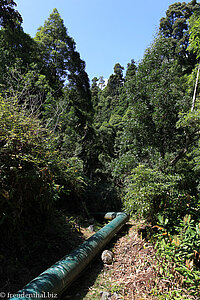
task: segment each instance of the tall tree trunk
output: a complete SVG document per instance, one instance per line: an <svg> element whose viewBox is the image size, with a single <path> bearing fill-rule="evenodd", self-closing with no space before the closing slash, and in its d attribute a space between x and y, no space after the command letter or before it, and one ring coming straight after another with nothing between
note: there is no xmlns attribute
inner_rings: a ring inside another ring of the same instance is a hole
<svg viewBox="0 0 200 300"><path fill-rule="evenodd" d="M200 64L199 63L198 68L196 80L194 91L192 103L191 112L194 110L196 98L197 89L198 85L199 75L200 68Z"/></svg>

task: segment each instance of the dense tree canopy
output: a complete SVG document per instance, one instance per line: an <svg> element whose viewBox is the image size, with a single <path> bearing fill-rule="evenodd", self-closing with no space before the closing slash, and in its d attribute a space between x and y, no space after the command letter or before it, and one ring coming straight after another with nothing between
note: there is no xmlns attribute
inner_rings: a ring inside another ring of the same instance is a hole
<svg viewBox="0 0 200 300"><path fill-rule="evenodd" d="M124 67L116 63L106 85L103 76L93 78L91 86L85 68L85 64L76 49L75 41L70 37L58 10L54 9L50 16L38 30L34 39L24 32L20 25L22 21L19 14L15 9L15 1L2 1L1 9L5 12L1 14L0 47L0 86L2 95L7 99L17 98L17 105L20 105L32 115L37 114L44 126L54 133L55 138L54 145L60 152L64 160L76 158L81 163L83 175L90 180L89 188L97 187L104 185L117 188L123 185L128 175L140 164L144 164L151 168L158 168L162 173L170 169L186 178L186 174L180 166L184 155L187 162L187 170L192 170L187 153L198 144L193 138L198 130L185 125L187 113L191 106L192 84L194 84L198 51L199 5L196 1L171 4L166 12L166 16L161 19L159 32L152 44L146 51L143 59L137 65L133 58L124 72ZM196 188L194 181L188 180L192 186L190 191ZM18 27L9 25L11 19ZM190 19L190 40L188 23ZM198 107L198 96L196 103Z"/></svg>
<svg viewBox="0 0 200 300"><path fill-rule="evenodd" d="M12 29L21 23L22 23L22 18L19 12L14 9L14 8L16 5L16 3L12 0L1 0L0 3L0 26L7 27L11 27Z"/></svg>
<svg viewBox="0 0 200 300"><path fill-rule="evenodd" d="M190 18L190 30L189 45L188 49L190 50L197 55L197 59L199 59L200 55L200 35L199 31L200 23L200 11L196 11Z"/></svg>
<svg viewBox="0 0 200 300"><path fill-rule="evenodd" d="M195 64L195 56L191 53L187 53L187 48L189 44L189 38L188 21L190 17L195 11L200 9L200 5L197 1L193 0L189 3L183 2L178 2L173 4L169 6L168 10L166 12L166 17L163 17L160 21L160 31L163 36L171 40L175 55L179 60L180 64L184 66L186 70L191 71Z"/></svg>

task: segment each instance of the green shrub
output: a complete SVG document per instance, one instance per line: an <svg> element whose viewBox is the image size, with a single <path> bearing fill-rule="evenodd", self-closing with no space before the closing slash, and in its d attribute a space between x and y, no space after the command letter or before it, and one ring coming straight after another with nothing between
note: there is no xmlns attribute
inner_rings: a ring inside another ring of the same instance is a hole
<svg viewBox="0 0 200 300"><path fill-rule="evenodd" d="M29 223L35 222L43 215L48 215L52 208L54 201L58 199L61 191L69 194L73 190L77 193L83 188L84 182L81 176L81 169L80 162L72 158L67 160L63 158L55 148L54 136L42 126L41 122L34 116L30 115L18 105L17 100L0 98L0 193L0 224L5 228L12 230L19 226Z"/></svg>
<svg viewBox="0 0 200 300"><path fill-rule="evenodd" d="M156 213L157 213L169 204L173 197L176 192L175 188L178 180L178 176L173 176L169 174L165 174L158 170L154 169L147 168L143 165L139 165L139 166L132 170L131 175L126 178L125 187L125 191L123 199L124 206L126 211L132 215L136 213L141 216L153 219Z"/></svg>
<svg viewBox="0 0 200 300"><path fill-rule="evenodd" d="M156 242L155 246L156 246L159 255L162 259L162 264L164 268L165 272L171 271L169 272L172 273L172 268L168 269L173 263L175 267L173 270L179 272L182 276L182 284L186 286L192 295L199 295L200 291L199 287L200 275L199 266L200 268L200 256L199 252L200 246L200 225L199 220L192 219L191 215L187 215L182 219L178 219L178 225L171 227L167 227L169 219L164 218L161 214L158 217L159 226L153 226L158 228L158 232L155 234Z"/></svg>
<svg viewBox="0 0 200 300"><path fill-rule="evenodd" d="M50 151L47 137L47 133L42 127L37 119L29 116L18 106L17 101L11 100L7 100L0 98L0 169L1 173L0 184L0 212L1 217L0 222L14 228L19 222L23 223L26 220L31 220L42 212L48 211L52 207L53 175L49 167L50 155Z"/></svg>

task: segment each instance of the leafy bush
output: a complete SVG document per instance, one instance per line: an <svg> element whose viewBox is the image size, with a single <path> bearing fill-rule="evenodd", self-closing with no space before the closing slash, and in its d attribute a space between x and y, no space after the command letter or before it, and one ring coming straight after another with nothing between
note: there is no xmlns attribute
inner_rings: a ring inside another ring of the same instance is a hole
<svg viewBox="0 0 200 300"><path fill-rule="evenodd" d="M54 201L58 199L61 191L69 194L73 190L77 193L82 189L84 184L81 175L81 165L72 159L67 161L62 158L57 150L54 149L54 137L44 128L36 117L30 116L17 104L17 100L0 98L0 171L1 175L0 180L0 224L7 228L13 229L21 225L34 222L43 215L47 215L51 211Z"/></svg>
<svg viewBox="0 0 200 300"><path fill-rule="evenodd" d="M132 214L136 213L141 216L153 219L156 213L157 213L165 207L171 202L173 197L176 192L175 188L179 178L178 176L173 176L169 174L165 174L158 170L154 169L147 168L143 165L139 165L139 166L133 169L131 175L126 178L126 182L125 193L123 199L124 207L128 213Z"/></svg>
<svg viewBox="0 0 200 300"><path fill-rule="evenodd" d="M13 226L19 223L19 218L23 224L25 219L30 220L38 213L48 211L51 207L52 203L53 181L53 175L49 167L50 155L48 142L45 130L40 126L39 122L36 118L30 117L22 110L17 106L17 101L7 100L0 98L0 166L1 170L0 189L0 199L1 223L5 222Z"/></svg>
<svg viewBox="0 0 200 300"><path fill-rule="evenodd" d="M171 226L167 229L168 220L161 215L158 216L159 226L153 226L158 228L158 233L155 234L156 240L156 247L158 251L159 256L163 258L162 263L166 272L169 267L170 263L176 264L174 268L171 268L171 272L176 271L180 273L182 277L182 284L187 286L192 295L196 295L200 293L199 287L200 273L199 269L200 263L200 256L199 252L200 246L200 225L199 220L195 220L191 218L191 215L185 215L184 219L179 219L179 223L178 226L171 227Z"/></svg>

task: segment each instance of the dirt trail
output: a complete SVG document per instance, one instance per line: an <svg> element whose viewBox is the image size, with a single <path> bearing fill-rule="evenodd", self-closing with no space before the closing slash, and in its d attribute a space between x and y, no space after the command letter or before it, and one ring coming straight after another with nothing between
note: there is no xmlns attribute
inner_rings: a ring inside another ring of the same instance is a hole
<svg viewBox="0 0 200 300"><path fill-rule="evenodd" d="M127 223L121 233L117 235L115 240L110 244L108 245L107 249L111 250L114 254L114 262L110 265L103 265L99 256L82 276L71 287L63 297L62 299L93 299L112 299L157 299L156 295L151 291L154 289L163 293L167 293L171 285L171 281L169 280L158 277L158 263L155 256L155 250L152 245L144 240L138 232L138 227L143 226L131 220L131 221Z"/></svg>
<svg viewBox="0 0 200 300"><path fill-rule="evenodd" d="M104 300L108 299L112 300L123 299L128 300L159 299L178 299L184 300L197 298L188 295L186 290L182 289L180 283L180 275L175 273L167 277L159 258L156 255L156 251L151 243L146 241L142 236L140 228L145 228L144 223L130 220L116 236L112 242L106 248L114 253L114 262L110 265L103 264L99 255L83 274L70 288L63 297L62 300L70 299L77 300L84 299L93 300L100 299Z"/></svg>
<svg viewBox="0 0 200 300"><path fill-rule="evenodd" d="M104 300L108 299L112 300L121 299L135 300L150 299L177 299L175 300L199 299L186 294L180 284L180 274L178 275L170 269L170 273L163 269L160 258L156 257L156 252L152 244L145 240L141 235L141 228L145 228L146 224L141 221L137 222L131 219L116 235L112 241L107 245L106 249L112 251L114 255L114 259L111 265L102 264L101 254L89 265L87 269L62 296L62 300L72 299L74 300L89 299L93 300L100 299ZM54 242L49 252L48 260L55 262L55 248L64 254L68 249L70 243L72 248L76 247L78 243L94 234L89 228L87 224L77 224L73 220L75 232L66 230L67 234L64 232L58 241L56 239L57 235L55 234L49 239L43 234L46 239ZM42 270L48 268L45 266L41 267L41 249L46 249L46 240L42 243L38 244L39 254L32 257L33 266L37 261L36 269L39 274L38 265ZM16 291L25 285L23 282L18 282L22 274L27 277L29 273L23 268L18 275L16 281L20 286L14 286L15 281L13 279L12 285L8 286L9 291ZM81 239L77 239L77 228ZM38 236L34 236L33 241L37 239ZM67 238L63 243L63 236ZM57 257L62 257L60 252ZM98 230L98 226L94 227Z"/></svg>

